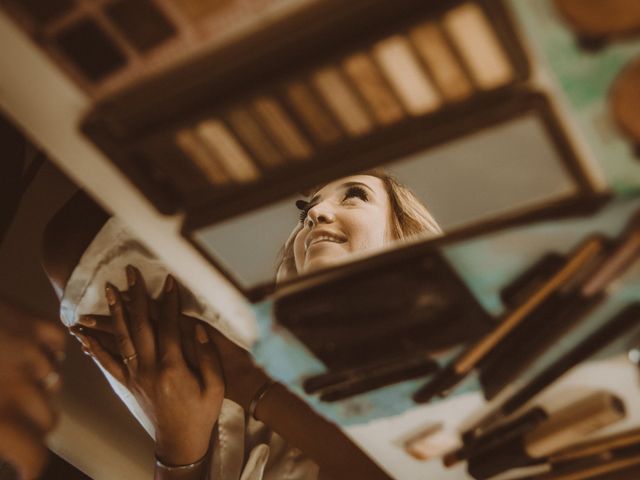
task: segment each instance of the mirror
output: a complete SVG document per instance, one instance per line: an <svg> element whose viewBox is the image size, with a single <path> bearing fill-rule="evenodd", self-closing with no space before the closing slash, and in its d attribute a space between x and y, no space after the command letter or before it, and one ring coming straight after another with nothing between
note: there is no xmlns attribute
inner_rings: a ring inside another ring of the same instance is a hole
<svg viewBox="0 0 640 480"><path fill-rule="evenodd" d="M483 129L440 146L384 165L384 170L412 191L437 222L444 233L475 223L498 218L503 215L528 212L578 195L582 187L549 135L547 127L536 111L528 113L489 129ZM250 290L258 286L273 283L280 251L299 221L300 210L296 206L296 200L310 199L301 194L266 206L243 215L194 231L192 237L196 244L230 275L243 290ZM350 260L434 236L433 232L427 231L404 240L391 240L361 248L348 246L355 254L348 256ZM328 200L333 193L324 190L340 188L340 184L354 179L350 177L332 182L322 187L320 193L324 191ZM345 235L337 240L354 243L353 239ZM344 262L347 256L341 254L334 264ZM344 187L341 193L337 193L339 203L345 196ZM329 246L317 250L328 256ZM356 196L352 202L356 203L362 199ZM334 252L345 245L334 246Z"/></svg>

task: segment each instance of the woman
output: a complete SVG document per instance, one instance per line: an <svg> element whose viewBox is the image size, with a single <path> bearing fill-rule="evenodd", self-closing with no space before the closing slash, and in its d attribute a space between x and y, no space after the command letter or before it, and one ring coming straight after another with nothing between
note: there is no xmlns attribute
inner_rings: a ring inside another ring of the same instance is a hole
<svg viewBox="0 0 640 480"><path fill-rule="evenodd" d="M263 372L254 366L248 354L211 329L206 330L192 318L180 317L178 287L172 279L167 281L157 309L147 299L143 277L137 269L127 266L128 290L124 292L110 284L107 290L110 317L80 316L83 332L75 330L87 351L118 382L126 386L134 398L126 399L126 392L120 392L134 413L156 438L158 477L204 478L207 455L212 455L210 471L214 478L318 478L317 468L298 450L288 447L281 439L250 417L261 420L318 462L322 471L338 478L386 478L385 474L371 462L334 426L319 417L303 402L281 385L271 383ZM279 279L336 263L351 253L380 248L390 241L427 231L435 234L439 229L426 210L409 191L383 173L352 176L324 185L303 208L304 217L285 247L283 261L278 270ZM111 250L121 256L148 264L151 260L138 250L138 257L131 257L133 249L123 250L120 246L128 244L119 231L109 237L109 223L93 241L92 236L100 222L92 219L105 217L87 210L97 208L84 201L70 205L54 219L45 236L45 266L52 280L72 304L82 302L68 292L87 290L87 281L74 282L73 275L82 270L85 257L93 257L94 264L117 256L104 252L104 245L117 245ZM220 439L236 436L234 449L225 448ZM217 421L219 425L212 441L211 454L207 440ZM222 366L208 348L213 342L217 348ZM247 424L241 426L243 410L250 413ZM73 245L74 254L54 246ZM235 402L222 404L222 393ZM171 362L157 362L167 357L168 344ZM85 279L97 279L92 269ZM225 469L225 465L233 465L233 474ZM174 413L179 410L183 415L179 419ZM157 266L153 270L157 284ZM249 445L245 454L244 443ZM79 220L91 223L82 225Z"/></svg>
<svg viewBox="0 0 640 480"><path fill-rule="evenodd" d="M442 233L438 224L418 198L407 188L380 168L360 175L345 177L329 183L316 191L310 200L296 202L301 211L300 221L285 244L277 270L277 280L281 281L303 273L307 273L346 261L359 254L368 254L384 248L392 242L419 236L436 236Z"/></svg>

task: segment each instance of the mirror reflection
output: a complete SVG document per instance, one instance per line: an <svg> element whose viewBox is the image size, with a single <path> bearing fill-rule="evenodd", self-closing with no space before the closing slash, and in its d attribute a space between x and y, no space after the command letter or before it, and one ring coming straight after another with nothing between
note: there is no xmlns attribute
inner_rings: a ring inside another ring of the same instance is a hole
<svg viewBox="0 0 640 480"><path fill-rule="evenodd" d="M549 137L540 118L530 113L493 128L480 131L436 148L390 163L381 168L336 180L297 197L292 197L246 214L196 231L193 239L246 289L288 279L334 265L444 233L471 223L496 218L501 215L538 208L548 202L564 199L576 194L579 188Z"/></svg>

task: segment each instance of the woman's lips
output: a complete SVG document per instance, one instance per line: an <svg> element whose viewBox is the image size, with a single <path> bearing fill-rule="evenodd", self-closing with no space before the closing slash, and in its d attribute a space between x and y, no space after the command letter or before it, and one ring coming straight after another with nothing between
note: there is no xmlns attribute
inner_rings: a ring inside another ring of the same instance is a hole
<svg viewBox="0 0 640 480"><path fill-rule="evenodd" d="M318 232L310 234L305 243L305 249L308 250L311 246L326 242L330 243L334 243L341 244L346 242L346 238L333 233L325 232Z"/></svg>

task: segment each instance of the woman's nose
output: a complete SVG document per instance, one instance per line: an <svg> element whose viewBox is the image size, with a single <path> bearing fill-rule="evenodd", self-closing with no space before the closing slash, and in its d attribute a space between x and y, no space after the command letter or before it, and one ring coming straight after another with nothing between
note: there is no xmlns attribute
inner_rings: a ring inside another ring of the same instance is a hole
<svg viewBox="0 0 640 480"><path fill-rule="evenodd" d="M325 202L317 204L308 211L307 216L307 227L312 228L316 225L322 223L331 223L335 221L335 216L334 214Z"/></svg>

